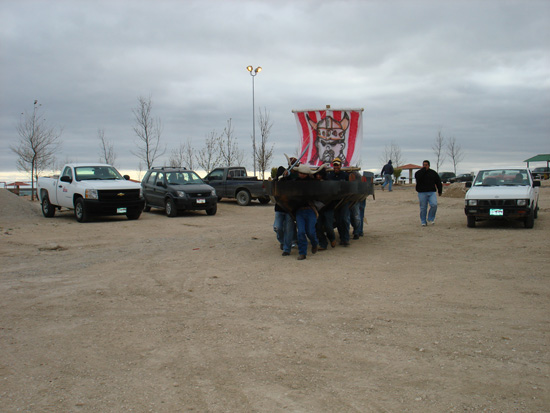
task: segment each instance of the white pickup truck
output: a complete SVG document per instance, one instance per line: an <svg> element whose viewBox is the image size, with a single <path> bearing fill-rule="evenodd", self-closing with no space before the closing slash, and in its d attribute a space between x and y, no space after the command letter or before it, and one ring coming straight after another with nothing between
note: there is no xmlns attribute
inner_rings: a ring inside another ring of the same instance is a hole
<svg viewBox="0 0 550 413"><path fill-rule="evenodd" d="M132 221L139 218L144 207L144 199L142 195L140 183L130 181L128 176L122 176L112 165L89 163L75 163L65 165L59 177L39 177L37 187L37 192L42 208L43 216L48 217L54 217L56 209L63 208L74 209L76 220L80 222L85 222L93 215L113 215L122 214Z"/></svg>
<svg viewBox="0 0 550 413"><path fill-rule="evenodd" d="M468 227L475 227L476 221L487 220L520 220L524 222L525 228L533 228L535 219L538 215L538 205L540 186L540 181L534 180L529 170L522 168L509 168L507 169L492 169L479 171L473 183L467 181L465 186L470 188L465 197L465 211Z"/></svg>

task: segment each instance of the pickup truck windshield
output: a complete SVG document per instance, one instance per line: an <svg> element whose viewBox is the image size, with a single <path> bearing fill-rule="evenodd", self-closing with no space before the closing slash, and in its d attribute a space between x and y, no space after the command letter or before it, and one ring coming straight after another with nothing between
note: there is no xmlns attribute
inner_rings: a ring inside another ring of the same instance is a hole
<svg viewBox="0 0 550 413"><path fill-rule="evenodd" d="M116 169L112 167L108 166L91 166L89 167L75 167L75 178L77 181L94 180L125 180Z"/></svg>
<svg viewBox="0 0 550 413"><path fill-rule="evenodd" d="M530 181L528 175L529 172L525 169L504 169L502 170L483 170L479 172L473 185L474 186L519 186L530 185Z"/></svg>
<svg viewBox="0 0 550 413"><path fill-rule="evenodd" d="M202 184L204 183L200 177L196 173L192 171L186 171L182 172L171 172L167 173L167 181L168 185L176 185L197 184Z"/></svg>

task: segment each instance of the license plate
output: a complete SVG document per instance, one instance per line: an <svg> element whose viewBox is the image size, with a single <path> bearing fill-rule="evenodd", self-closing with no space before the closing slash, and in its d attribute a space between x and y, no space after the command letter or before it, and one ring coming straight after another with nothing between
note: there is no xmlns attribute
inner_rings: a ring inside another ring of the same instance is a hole
<svg viewBox="0 0 550 413"><path fill-rule="evenodd" d="M490 209L490 215L493 216L503 216L503 209Z"/></svg>
<svg viewBox="0 0 550 413"><path fill-rule="evenodd" d="M204 204L206 202L205 199L197 199L196 202L198 204Z"/></svg>
<svg viewBox="0 0 550 413"><path fill-rule="evenodd" d="M123 214L127 212L127 208L117 208L117 214Z"/></svg>

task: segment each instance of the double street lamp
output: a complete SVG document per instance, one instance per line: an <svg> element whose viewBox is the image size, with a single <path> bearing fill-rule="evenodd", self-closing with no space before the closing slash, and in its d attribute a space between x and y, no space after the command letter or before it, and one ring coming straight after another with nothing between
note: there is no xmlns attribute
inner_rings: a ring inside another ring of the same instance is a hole
<svg viewBox="0 0 550 413"><path fill-rule="evenodd" d="M253 157L254 177L256 174L256 151L255 128L255 102L254 83L254 79L256 75L260 72L261 72L262 68L258 66L254 70L253 66L249 65L247 68L252 78L252 92L253 114Z"/></svg>

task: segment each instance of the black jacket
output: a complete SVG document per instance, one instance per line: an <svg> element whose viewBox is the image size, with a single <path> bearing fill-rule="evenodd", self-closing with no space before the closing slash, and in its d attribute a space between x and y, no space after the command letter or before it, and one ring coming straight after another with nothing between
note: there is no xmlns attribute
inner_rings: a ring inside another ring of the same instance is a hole
<svg viewBox="0 0 550 413"><path fill-rule="evenodd" d="M384 165L381 171L381 175L389 174L392 175L394 171L394 169L392 165L391 161L389 161L388 164Z"/></svg>
<svg viewBox="0 0 550 413"><path fill-rule="evenodd" d="M415 173L416 185L416 192L433 192L437 191L441 196L442 192L442 185L441 180L438 174L434 170L430 169L427 170L423 168Z"/></svg>

